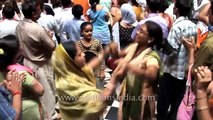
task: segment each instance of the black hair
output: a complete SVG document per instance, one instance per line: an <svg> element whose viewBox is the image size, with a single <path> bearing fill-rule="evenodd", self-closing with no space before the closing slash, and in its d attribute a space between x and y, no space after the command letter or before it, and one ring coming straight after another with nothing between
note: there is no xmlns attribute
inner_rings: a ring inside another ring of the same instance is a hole
<svg viewBox="0 0 213 120"><path fill-rule="evenodd" d="M128 0L118 0L118 5L121 6L122 6L122 4L128 3Z"/></svg>
<svg viewBox="0 0 213 120"><path fill-rule="evenodd" d="M161 0L161 3L159 8L159 12L164 13L164 11L168 8L171 3L170 1L166 0Z"/></svg>
<svg viewBox="0 0 213 120"><path fill-rule="evenodd" d="M61 0L61 3L64 8L67 7L71 6L72 2L71 4L71 0Z"/></svg>
<svg viewBox="0 0 213 120"><path fill-rule="evenodd" d="M52 8L48 5L44 5L44 9L45 9L47 15L51 15L54 16L55 14Z"/></svg>
<svg viewBox="0 0 213 120"><path fill-rule="evenodd" d="M25 1L22 5L22 11L24 15L25 18L31 19L33 13L34 13L38 10L36 9L39 4L37 4L39 3L34 0L33 1L31 0L27 0L29 1Z"/></svg>
<svg viewBox="0 0 213 120"><path fill-rule="evenodd" d="M61 7L61 1L59 0L51 0L51 2L53 6L53 8Z"/></svg>
<svg viewBox="0 0 213 120"><path fill-rule="evenodd" d="M160 5L161 5L160 0L145 0L147 1L147 5L151 12L156 13L159 11Z"/></svg>
<svg viewBox="0 0 213 120"><path fill-rule="evenodd" d="M17 14L20 14L20 11L17 4L15 0L10 1L12 2L14 10Z"/></svg>
<svg viewBox="0 0 213 120"><path fill-rule="evenodd" d="M86 51L84 52L85 56L86 63L88 63L93 59L98 56L93 52L89 51Z"/></svg>
<svg viewBox="0 0 213 120"><path fill-rule="evenodd" d="M4 7L2 11L3 15L8 19L12 19L14 17L15 13L15 12L12 6L7 5L7 6Z"/></svg>
<svg viewBox="0 0 213 120"><path fill-rule="evenodd" d="M175 6L178 10L180 16L183 16L190 17L191 15L192 10L191 12L192 9L192 4L193 4L191 1L191 5L184 4L184 3L179 0L176 0L175 5Z"/></svg>
<svg viewBox="0 0 213 120"><path fill-rule="evenodd" d="M88 24L89 25L93 26L91 22L83 22L80 27L81 31L82 32L85 28Z"/></svg>
<svg viewBox="0 0 213 120"><path fill-rule="evenodd" d="M44 3L48 3L48 0L43 0Z"/></svg>
<svg viewBox="0 0 213 120"><path fill-rule="evenodd" d="M211 2L211 8L210 6L211 14L213 14L213 0Z"/></svg>
<svg viewBox="0 0 213 120"><path fill-rule="evenodd" d="M89 0L89 4L91 5L91 10L97 11L96 10L96 5L99 4L100 0Z"/></svg>
<svg viewBox="0 0 213 120"><path fill-rule="evenodd" d="M163 36L162 28L156 23L152 21L146 21L145 24L147 28L148 33L151 38L153 38L153 43L152 41L149 45L150 47L154 47L155 46L157 50L160 50L162 48Z"/></svg>
<svg viewBox="0 0 213 120"><path fill-rule="evenodd" d="M18 14L20 14L20 11L17 5L16 0L6 0L5 5L6 7L8 5L13 7L14 11Z"/></svg>
<svg viewBox="0 0 213 120"><path fill-rule="evenodd" d="M75 57L77 53L77 44L75 42L71 41L67 42L62 43L62 45L70 57L74 60Z"/></svg>
<svg viewBox="0 0 213 120"><path fill-rule="evenodd" d="M80 19L81 17L82 14L83 16L83 7L79 4L75 4L72 8L72 14L73 14L75 18Z"/></svg>
<svg viewBox="0 0 213 120"><path fill-rule="evenodd" d="M0 38L0 48L1 52L0 57L0 67L1 65L0 70L3 71L1 70L6 70L7 66L12 64L13 63L16 56L19 51L19 42L16 36L14 35L8 35L2 38Z"/></svg>
<svg viewBox="0 0 213 120"><path fill-rule="evenodd" d="M132 5L137 6L139 6L138 2L135 0L131 0Z"/></svg>

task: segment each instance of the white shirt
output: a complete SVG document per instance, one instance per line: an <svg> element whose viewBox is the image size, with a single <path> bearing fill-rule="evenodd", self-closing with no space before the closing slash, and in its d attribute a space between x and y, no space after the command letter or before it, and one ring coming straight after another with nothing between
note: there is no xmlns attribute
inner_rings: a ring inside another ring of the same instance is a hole
<svg viewBox="0 0 213 120"><path fill-rule="evenodd" d="M60 34L62 34L65 32L63 30L62 32L65 23L68 21L71 21L74 17L72 14L72 12L71 7L69 8L65 8L61 9L61 10L60 14L57 14L54 16L57 23L59 27ZM62 37L62 35L61 36L61 42L66 42L67 40L67 39Z"/></svg>
<svg viewBox="0 0 213 120"><path fill-rule="evenodd" d="M43 27L48 31L52 33L53 35L52 39L57 43L56 40L57 42L55 35L56 32L57 34L59 29L57 24L56 21L52 15L47 15L43 13L41 13L41 15L39 19L37 21L39 25Z"/></svg>
<svg viewBox="0 0 213 120"><path fill-rule="evenodd" d="M1 38L10 34L15 35L16 35L16 28L19 22L15 20L11 19L12 20L6 19L4 19L4 20L0 22L0 38Z"/></svg>
<svg viewBox="0 0 213 120"><path fill-rule="evenodd" d="M56 21L59 26L59 29L62 30L63 26L63 24L67 21L69 21L73 19L74 17L72 14L72 12L71 7L70 8L66 8L62 9L61 10L59 13L60 14L55 14L55 16L54 16Z"/></svg>
<svg viewBox="0 0 213 120"><path fill-rule="evenodd" d="M55 16L56 16L60 15L62 8L60 7L56 7L58 8L54 8L53 10L55 14Z"/></svg>

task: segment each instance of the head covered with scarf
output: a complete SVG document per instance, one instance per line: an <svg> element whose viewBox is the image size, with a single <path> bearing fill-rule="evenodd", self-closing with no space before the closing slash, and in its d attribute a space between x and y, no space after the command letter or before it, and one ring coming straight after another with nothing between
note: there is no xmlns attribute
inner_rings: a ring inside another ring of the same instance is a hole
<svg viewBox="0 0 213 120"><path fill-rule="evenodd" d="M126 3L122 5L120 9L121 9L122 21L123 22L129 24L133 24L131 25L136 24L137 20L136 22L136 15L133 8L130 4Z"/></svg>
<svg viewBox="0 0 213 120"><path fill-rule="evenodd" d="M59 99L59 106L61 113L62 118L65 120L74 119L74 120L91 119L95 119L99 117L105 107L105 104L99 99L94 99L99 96L100 96L101 92L101 91L96 88L95 83L95 78L93 72L91 68L85 65L83 68L79 68L76 64L75 62L69 55L61 43L56 49L52 59L52 64L54 69L55 77L55 84ZM71 43L74 44L76 43Z"/></svg>

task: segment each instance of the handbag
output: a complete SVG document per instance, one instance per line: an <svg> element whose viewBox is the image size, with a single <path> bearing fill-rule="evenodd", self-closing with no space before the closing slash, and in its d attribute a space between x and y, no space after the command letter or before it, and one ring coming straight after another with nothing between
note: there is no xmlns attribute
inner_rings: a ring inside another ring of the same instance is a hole
<svg viewBox="0 0 213 120"><path fill-rule="evenodd" d="M182 100L180 105L178 109L177 116L177 120L192 120L193 114L194 114L195 106L195 97L196 97L192 90L192 86L191 71L193 64L189 67L189 69L187 79L186 86L185 95L184 93L184 98Z"/></svg>

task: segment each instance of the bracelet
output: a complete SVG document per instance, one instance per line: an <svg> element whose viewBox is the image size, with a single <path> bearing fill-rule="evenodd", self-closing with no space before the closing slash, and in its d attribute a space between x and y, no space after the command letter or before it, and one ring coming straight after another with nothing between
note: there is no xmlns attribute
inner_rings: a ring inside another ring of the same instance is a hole
<svg viewBox="0 0 213 120"><path fill-rule="evenodd" d="M200 111L205 110L209 108L208 106L203 106L199 108L196 108L196 111Z"/></svg>
<svg viewBox="0 0 213 120"><path fill-rule="evenodd" d="M201 106L200 108L196 108L196 111L200 111L205 110L209 108L208 106Z"/></svg>
<svg viewBox="0 0 213 120"><path fill-rule="evenodd" d="M14 91L12 95L14 95L12 96L18 95L22 94L20 93L22 92L16 91L15 92Z"/></svg>

